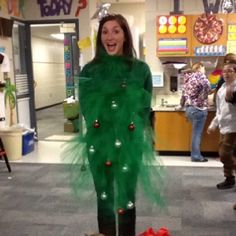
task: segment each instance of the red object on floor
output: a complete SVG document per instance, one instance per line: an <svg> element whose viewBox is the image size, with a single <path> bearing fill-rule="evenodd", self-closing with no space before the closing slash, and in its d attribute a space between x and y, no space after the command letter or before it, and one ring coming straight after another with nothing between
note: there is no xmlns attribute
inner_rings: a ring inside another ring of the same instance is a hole
<svg viewBox="0 0 236 236"><path fill-rule="evenodd" d="M161 228L157 231L156 236L170 236L168 229L164 227Z"/></svg>
<svg viewBox="0 0 236 236"><path fill-rule="evenodd" d="M148 228L145 232L142 233L138 236L156 236L156 235L153 229L152 228Z"/></svg>
<svg viewBox="0 0 236 236"><path fill-rule="evenodd" d="M149 228L144 232L139 235L140 236L170 236L168 229L164 227L162 227L155 233L156 232L152 229L154 228Z"/></svg>

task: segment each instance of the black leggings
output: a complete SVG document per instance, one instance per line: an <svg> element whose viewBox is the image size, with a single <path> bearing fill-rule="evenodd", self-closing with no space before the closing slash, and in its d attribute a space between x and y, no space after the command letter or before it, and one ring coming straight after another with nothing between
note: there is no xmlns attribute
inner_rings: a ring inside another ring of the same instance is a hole
<svg viewBox="0 0 236 236"><path fill-rule="evenodd" d="M105 235L106 236L116 236L116 216L114 210L113 211L104 204L99 198L98 200L98 221L99 233L101 233ZM135 236L135 227L136 215L136 211L135 206L134 208L126 210L122 214L118 214L118 228L119 236Z"/></svg>
<svg viewBox="0 0 236 236"><path fill-rule="evenodd" d="M116 215L118 215L118 236L135 236L135 232L136 210L134 206L132 209L126 209L121 213L117 213L117 209L114 209L114 200L115 202L114 195L114 177L111 171L108 176L109 176L106 182L105 187L98 179L94 179L94 182L97 195L97 215L99 232L107 236L116 236ZM135 193L136 183L133 187L129 185L129 178L127 178L127 191L128 199L134 203L135 203ZM105 191L107 197L106 199L102 198L103 191ZM132 173L132 178L137 174ZM137 179L137 177L134 178ZM133 180L132 181L134 184Z"/></svg>

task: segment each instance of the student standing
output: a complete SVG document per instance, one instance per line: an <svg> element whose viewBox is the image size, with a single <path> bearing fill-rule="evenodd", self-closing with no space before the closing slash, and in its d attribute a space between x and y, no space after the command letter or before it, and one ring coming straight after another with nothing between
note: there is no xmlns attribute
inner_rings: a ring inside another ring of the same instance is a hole
<svg viewBox="0 0 236 236"><path fill-rule="evenodd" d="M235 158L236 142L236 108L235 104L228 102L227 100L233 99L236 80L236 64L226 64L223 69L223 77L225 82L218 91L216 95L216 114L214 118L208 128L208 133L210 133L219 127L221 136L220 140L219 149L219 154L221 161L223 164L223 168L224 172L225 180L217 185L217 189L227 189L232 188L235 184L236 156ZM226 97L226 95L229 96L231 97Z"/></svg>

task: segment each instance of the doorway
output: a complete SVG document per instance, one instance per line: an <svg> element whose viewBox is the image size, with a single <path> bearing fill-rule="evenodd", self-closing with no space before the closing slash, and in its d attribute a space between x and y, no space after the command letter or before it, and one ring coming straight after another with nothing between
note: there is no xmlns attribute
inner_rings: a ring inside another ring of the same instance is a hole
<svg viewBox="0 0 236 236"><path fill-rule="evenodd" d="M63 106L63 101L72 95L76 100L76 85L75 80L79 73L79 54L77 45L78 35L78 20L70 20L56 21L52 21L38 21L26 22L26 28L28 28L28 37L26 33L26 41L30 42L28 53L31 59L29 68L29 74L32 73L28 77L28 84L32 86L32 90L28 98L34 102L31 110L30 108L31 127L36 129L37 136L38 140L42 140L46 139L53 140L53 137L68 135L64 131L64 124L66 121L64 117ZM68 48L70 49L68 58Z"/></svg>

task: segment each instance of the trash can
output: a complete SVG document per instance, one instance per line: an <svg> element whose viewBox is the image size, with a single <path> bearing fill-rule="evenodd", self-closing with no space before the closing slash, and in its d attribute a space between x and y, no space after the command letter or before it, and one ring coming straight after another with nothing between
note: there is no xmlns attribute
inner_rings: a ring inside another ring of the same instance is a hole
<svg viewBox="0 0 236 236"><path fill-rule="evenodd" d="M25 155L33 151L34 149L34 143L35 145L34 138L34 132L28 131L27 131L23 133L22 136L22 155Z"/></svg>
<svg viewBox="0 0 236 236"><path fill-rule="evenodd" d="M0 136L2 140L5 150L9 160L18 160L22 158L22 129L18 128L1 128L0 131Z"/></svg>

